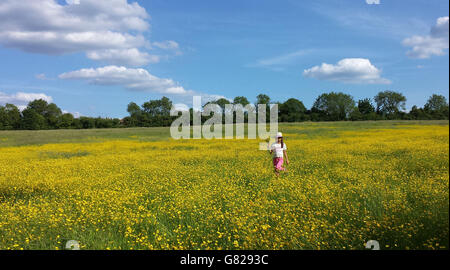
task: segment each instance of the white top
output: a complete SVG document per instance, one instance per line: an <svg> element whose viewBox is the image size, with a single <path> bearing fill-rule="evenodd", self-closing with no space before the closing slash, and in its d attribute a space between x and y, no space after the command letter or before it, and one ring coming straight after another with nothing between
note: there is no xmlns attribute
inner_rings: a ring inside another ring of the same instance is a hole
<svg viewBox="0 0 450 270"><path fill-rule="evenodd" d="M287 148L285 142L282 149L281 144L282 143L273 143L269 149L273 151L273 156L274 158L278 157L279 158L283 158L283 150L287 150Z"/></svg>

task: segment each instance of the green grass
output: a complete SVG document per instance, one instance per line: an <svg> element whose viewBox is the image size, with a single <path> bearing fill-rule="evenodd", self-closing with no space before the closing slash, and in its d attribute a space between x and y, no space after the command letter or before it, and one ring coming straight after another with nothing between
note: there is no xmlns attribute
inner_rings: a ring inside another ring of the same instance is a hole
<svg viewBox="0 0 450 270"><path fill-rule="evenodd" d="M152 127L150 128L127 128L105 129L64 130L52 130L30 131L25 130L13 131L0 131L0 147L31 145L40 145L52 143L69 143L100 142L113 139L143 141L155 141L168 140L170 137L170 127ZM408 125L449 125L449 120L436 120L434 121L369 121L347 122L313 122L291 123L279 123L279 130L287 134L292 133L303 135L309 138L320 137L324 136L329 137L337 136L340 131L347 131L379 129L388 129ZM299 133L297 127L302 127ZM247 124L245 131L247 133Z"/></svg>
<svg viewBox="0 0 450 270"><path fill-rule="evenodd" d="M156 141L168 139L170 135L170 131L169 128L163 127L154 127L150 128L102 129L67 130L50 130L30 131L26 130L12 131L0 131L0 147L31 145L40 145L52 143L72 143L95 142L100 142L115 139L125 139L141 141Z"/></svg>

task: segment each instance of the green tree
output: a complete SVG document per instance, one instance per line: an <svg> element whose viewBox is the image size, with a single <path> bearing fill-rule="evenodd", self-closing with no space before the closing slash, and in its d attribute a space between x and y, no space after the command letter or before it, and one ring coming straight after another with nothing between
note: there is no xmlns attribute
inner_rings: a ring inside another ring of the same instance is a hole
<svg viewBox="0 0 450 270"><path fill-rule="evenodd" d="M366 115L375 112L375 110L374 106L373 106L370 98L364 98L366 99L359 100L358 103L358 109L361 114Z"/></svg>
<svg viewBox="0 0 450 270"><path fill-rule="evenodd" d="M83 128L80 118L74 118L72 124L72 128L77 129L81 129Z"/></svg>
<svg viewBox="0 0 450 270"><path fill-rule="evenodd" d="M312 111L318 113L325 118L320 120L327 120L336 121L345 120L349 118L350 114L355 108L355 102L351 96L340 92L338 93L332 92L320 95L316 100L313 106Z"/></svg>
<svg viewBox="0 0 450 270"><path fill-rule="evenodd" d="M5 107L6 112L8 117L9 125L14 129L18 129L20 128L21 116L20 110L15 105L11 104L6 104Z"/></svg>
<svg viewBox="0 0 450 270"><path fill-rule="evenodd" d="M47 122L49 128L58 128L59 125L58 120L59 122L61 115L62 117L62 112L61 110L56 104L52 103L47 106L46 111L43 116L46 118Z"/></svg>
<svg viewBox="0 0 450 270"><path fill-rule="evenodd" d="M21 125L22 129L31 130L37 130L46 129L47 127L47 122L45 118L40 114L35 111L34 109L30 108L26 108L22 113L22 118Z"/></svg>
<svg viewBox="0 0 450 270"><path fill-rule="evenodd" d="M90 117L81 117L79 118L80 122L80 125L82 129L92 129L96 127L95 124L95 119Z"/></svg>
<svg viewBox="0 0 450 270"><path fill-rule="evenodd" d="M267 104L269 106L271 100L269 96L264 94L260 94L257 96L256 105L261 104Z"/></svg>
<svg viewBox="0 0 450 270"><path fill-rule="evenodd" d="M420 108L418 108L415 104L410 111L409 114L411 119L414 120L428 120L432 118L432 116L427 113L424 109Z"/></svg>
<svg viewBox="0 0 450 270"><path fill-rule="evenodd" d="M95 127L98 128L111 128L113 127L113 123L112 119L106 118L104 118L98 117L94 119L95 121Z"/></svg>
<svg viewBox="0 0 450 270"><path fill-rule="evenodd" d="M355 107L352 112L351 111L349 118L351 119L349 120L355 121L359 121L364 120L364 116L360 111L358 107Z"/></svg>
<svg viewBox="0 0 450 270"><path fill-rule="evenodd" d="M7 104L4 106L0 106L0 129L18 129L20 128L21 120L21 115L20 111L15 105L11 104Z"/></svg>
<svg viewBox="0 0 450 270"><path fill-rule="evenodd" d="M57 128L59 125L58 121L62 113L61 109L55 104L54 103L48 104L46 100L40 99L39 99L29 102L27 108L31 109L37 113L45 118L47 123L43 128Z"/></svg>
<svg viewBox="0 0 450 270"><path fill-rule="evenodd" d="M27 108L34 110L34 111L42 116L44 116L47 112L48 102L42 99L36 99L38 100L34 100L28 103Z"/></svg>
<svg viewBox="0 0 450 270"><path fill-rule="evenodd" d="M360 114L353 112L352 120L356 119L359 120L377 120L377 115L375 112L375 108L372 104L372 102L370 98L364 98L366 99L359 100L357 109ZM358 119L361 118L363 119Z"/></svg>
<svg viewBox="0 0 450 270"><path fill-rule="evenodd" d="M233 101L233 104L240 104L244 107L249 104L250 104L250 103L246 97L242 96L237 96L239 97L235 97Z"/></svg>
<svg viewBox="0 0 450 270"><path fill-rule="evenodd" d="M405 110L406 98L404 95L398 92L387 90L388 91L379 92L374 98L376 105L376 109L377 113L389 119L395 119L401 110Z"/></svg>
<svg viewBox="0 0 450 270"><path fill-rule="evenodd" d="M443 95L439 95L433 94L428 100L424 107L425 110L430 111L441 111L448 110L448 107L449 105L446 99Z"/></svg>
<svg viewBox="0 0 450 270"><path fill-rule="evenodd" d="M123 119L123 121L124 125L128 127L143 126L142 119L143 112L139 106L136 103L132 102L130 103L129 103L127 107L127 111L130 115L130 116Z"/></svg>
<svg viewBox="0 0 450 270"><path fill-rule="evenodd" d="M426 104L424 106L424 110L426 113L431 115L433 119L448 119L449 117L449 105L446 98L444 96L440 95L433 94L428 100Z"/></svg>
<svg viewBox="0 0 450 270"><path fill-rule="evenodd" d="M67 113L60 115L58 122L59 126L57 127L65 129L71 128L74 122L74 118L72 114L68 113Z"/></svg>
<svg viewBox="0 0 450 270"><path fill-rule="evenodd" d="M7 128L8 125L7 120L7 116L5 108L2 106L0 106L0 130L8 129Z"/></svg>
<svg viewBox="0 0 450 270"><path fill-rule="evenodd" d="M279 105L280 121L283 122L297 122L304 121L307 119L306 114L305 114L307 110L303 103L295 98L291 98Z"/></svg>
<svg viewBox="0 0 450 270"><path fill-rule="evenodd" d="M161 98L163 99L157 100L151 100L149 101L144 103L142 107L144 112L148 114L153 117L158 116L166 116L170 115L170 111L172 106L172 102L166 97Z"/></svg>
<svg viewBox="0 0 450 270"><path fill-rule="evenodd" d="M142 113L142 111L141 109L136 103L132 102L130 103L129 103L127 107L127 111L130 115L132 117L136 116Z"/></svg>
<svg viewBox="0 0 450 270"><path fill-rule="evenodd" d="M173 119L170 115L170 111L172 107L172 103L169 98L164 97L159 100L150 100L149 102L145 102L142 106L144 113L138 117L138 122L144 126L170 126Z"/></svg>
<svg viewBox="0 0 450 270"><path fill-rule="evenodd" d="M138 124L137 119L134 118L130 116L128 116L122 119L122 124L126 127L133 127L138 126Z"/></svg>

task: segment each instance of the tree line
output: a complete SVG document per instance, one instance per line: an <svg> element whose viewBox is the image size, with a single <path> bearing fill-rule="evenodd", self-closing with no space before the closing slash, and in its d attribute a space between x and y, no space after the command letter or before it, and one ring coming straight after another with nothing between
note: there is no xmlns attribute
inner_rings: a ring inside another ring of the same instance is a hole
<svg viewBox="0 0 450 270"><path fill-rule="evenodd" d="M267 95L259 94L256 98L256 104L278 104L278 122L329 121L394 120L449 120L449 105L447 100L443 95L432 94L422 109L414 105L409 112L405 112L406 97L401 93L388 90L378 93L373 99L367 98L356 101L350 95L340 92L325 93L317 97L312 107L308 109L304 106L303 102L294 98L290 98L282 103L274 101ZM140 106L133 102L129 103L127 107L128 116L122 119L115 118L83 117L75 118L71 113L65 113L55 104L41 99L32 101L28 105L22 112L13 104L0 105L0 130L10 130L79 129L102 128L143 127L170 126L176 116L171 116L172 101L165 96L158 100L151 100ZM239 104L243 106L251 105L248 99L243 96L238 96L232 101L223 98L204 104L216 104L225 112L226 104L235 105ZM209 116L201 116L202 123L207 120ZM267 105L266 112L268 116L271 108ZM192 122L193 109L190 109Z"/></svg>
<svg viewBox="0 0 450 270"><path fill-rule="evenodd" d="M406 97L401 93L388 90L378 93L373 99L369 98L362 99L355 101L353 97L347 94L340 92L334 92L321 94L315 101L312 107L308 109L304 106L303 102L294 98L290 98L283 103L274 101L266 94L259 94L256 98L256 104L278 104L278 122L331 121L356 121L379 120L449 120L449 105L446 98L441 95L434 94L430 96L423 108L419 108L415 106L408 112L406 112ZM153 126L169 126L175 118L170 116L170 110L172 103L168 98L164 97L161 100L153 101L144 104L141 109L134 101L128 105L128 111L130 116L124 118L122 123L126 126L140 127ZM244 107L250 104L249 100L243 96L237 96L233 101L223 98L206 103L204 106L211 104L216 104L221 108L223 116L226 114L226 104L235 105L239 104ZM266 112L266 120L269 121L270 107L267 105ZM211 116L205 116L201 115L201 122L204 123ZM191 125L193 118L193 110L191 107L190 112ZM247 121L247 114L244 114L244 120ZM225 123L225 116L222 121Z"/></svg>
<svg viewBox="0 0 450 270"><path fill-rule="evenodd" d="M28 106L21 112L18 107L12 104L7 104L4 106L0 106L0 130L36 130L59 129L79 129L102 128L113 128L120 127L121 123L120 119L84 117L75 118L71 113L63 113L61 109L56 104L52 103L48 104L48 102L42 99L29 102Z"/></svg>

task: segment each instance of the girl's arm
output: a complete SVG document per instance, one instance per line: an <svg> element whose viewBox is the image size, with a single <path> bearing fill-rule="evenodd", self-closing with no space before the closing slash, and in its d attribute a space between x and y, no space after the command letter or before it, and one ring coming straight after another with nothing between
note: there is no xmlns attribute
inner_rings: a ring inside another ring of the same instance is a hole
<svg viewBox="0 0 450 270"><path fill-rule="evenodd" d="M286 161L286 163L289 164L289 161L288 157L287 152L288 151L284 150L283 151Z"/></svg>

